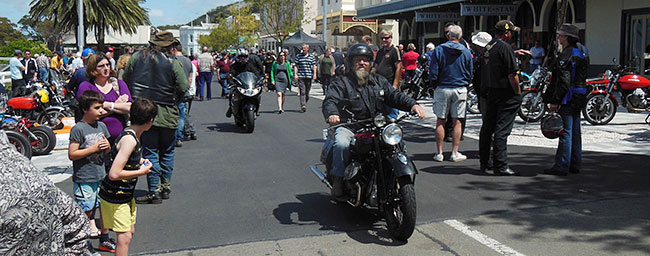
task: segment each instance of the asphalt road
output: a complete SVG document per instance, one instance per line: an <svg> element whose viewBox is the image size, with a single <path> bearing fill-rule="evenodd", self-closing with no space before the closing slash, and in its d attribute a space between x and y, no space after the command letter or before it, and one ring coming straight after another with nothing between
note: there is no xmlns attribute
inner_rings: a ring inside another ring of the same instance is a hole
<svg viewBox="0 0 650 256"><path fill-rule="evenodd" d="M194 249L204 248L208 255L224 254L218 250L238 245L253 246L255 241L279 241L285 239L307 239L300 243L312 243L330 236L346 241L329 246L369 245L381 254L395 254L403 247L404 254L421 255L420 251L409 251L408 246L390 239L381 220L373 212L334 204L330 200L327 188L308 170L308 165L317 162L322 144L321 129L325 127L320 107L321 100L311 99L306 113L300 113L297 94L289 92L284 114L276 114L276 99L273 93L265 93L260 114L253 134L246 134L224 115L228 100L220 99L194 103L191 111L198 133L198 140L186 142L182 148L177 148L171 198L160 205L139 205L136 232L131 245L131 253L149 253L179 251L177 255L190 255ZM416 179L416 190L419 226L410 245L419 245L415 236L426 237L434 255L501 255L447 225L442 221L457 220L517 250L520 254L537 255L637 255L650 254L650 217L646 214L650 209L650 156L589 152L583 152L583 169L580 174L563 177L541 175L537 173L552 164L555 149L520 146L509 146L511 168L522 172L522 177L503 177L486 175L478 171L477 141L466 137L459 149L470 158L460 163L432 161L435 139L432 129L405 122L403 127L408 150L420 172ZM330 254L373 254L353 247L348 250L330 252ZM71 193L72 183L69 179L56 185ZM146 178L140 178L137 188L140 195L146 190ZM445 226L450 232L441 232L439 225ZM309 255L326 254L312 250ZM301 255L301 250L286 254ZM449 152L450 143L444 147Z"/></svg>

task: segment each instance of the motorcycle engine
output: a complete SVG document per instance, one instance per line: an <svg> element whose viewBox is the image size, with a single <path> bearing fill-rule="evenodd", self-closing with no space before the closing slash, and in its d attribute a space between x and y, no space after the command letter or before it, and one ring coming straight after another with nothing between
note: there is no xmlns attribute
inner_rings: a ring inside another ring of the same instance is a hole
<svg viewBox="0 0 650 256"><path fill-rule="evenodd" d="M636 88L634 92L627 97L627 101L630 106L636 109L641 111L646 109L650 107L648 104L649 98L648 100L648 95L644 90L640 88Z"/></svg>

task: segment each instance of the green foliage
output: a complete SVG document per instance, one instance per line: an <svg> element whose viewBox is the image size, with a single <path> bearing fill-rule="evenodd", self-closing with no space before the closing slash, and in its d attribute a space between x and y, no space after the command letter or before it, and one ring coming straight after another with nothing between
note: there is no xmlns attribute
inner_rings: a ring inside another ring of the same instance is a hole
<svg viewBox="0 0 650 256"><path fill-rule="evenodd" d="M257 37L256 33L260 25L259 22L251 12L251 8L245 7L240 9L230 22L223 18L218 19L219 26L211 31L210 35L205 35L200 37L198 42L203 45L207 46L213 50L223 50L232 47L243 47L252 46L257 41Z"/></svg>
<svg viewBox="0 0 650 256"><path fill-rule="evenodd" d="M26 50L30 50L32 53L32 55L45 51L47 55L51 55L52 53L47 47L46 45L41 42L36 41L32 41L24 39L19 39L21 40L12 41L8 43L8 45L0 47L0 56L7 57L13 57L14 51L17 50L25 51Z"/></svg>
<svg viewBox="0 0 650 256"><path fill-rule="evenodd" d="M174 29L179 29L181 25L165 25L161 26L158 26L157 28L162 31L164 31Z"/></svg>
<svg viewBox="0 0 650 256"><path fill-rule="evenodd" d="M303 0L244 0L251 5L253 8L258 10L264 23L261 27L261 29L264 33L269 35L281 43L285 41L291 34L297 31L303 23L307 23L311 17L305 17L303 7L307 2Z"/></svg>
<svg viewBox="0 0 650 256"><path fill-rule="evenodd" d="M15 29L16 25L10 22L8 18L4 17L0 17L0 45L5 45L6 42L15 41L15 40L24 39L24 37L19 31Z"/></svg>
<svg viewBox="0 0 650 256"><path fill-rule="evenodd" d="M32 19L29 15L24 15L19 22L21 30L22 31L27 34L29 39L45 42L49 48L54 49L57 43L57 41L62 34L60 28L55 27L54 21L48 20L44 20Z"/></svg>

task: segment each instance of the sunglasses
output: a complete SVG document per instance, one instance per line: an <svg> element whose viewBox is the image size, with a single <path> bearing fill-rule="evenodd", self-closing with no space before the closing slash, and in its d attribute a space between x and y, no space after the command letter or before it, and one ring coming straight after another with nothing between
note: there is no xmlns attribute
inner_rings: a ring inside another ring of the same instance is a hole
<svg viewBox="0 0 650 256"><path fill-rule="evenodd" d="M98 64L97 69L109 68L110 67L110 63L106 63L108 64L99 65Z"/></svg>
<svg viewBox="0 0 650 256"><path fill-rule="evenodd" d="M391 36L387 37L381 37L382 40L388 40L392 38Z"/></svg>

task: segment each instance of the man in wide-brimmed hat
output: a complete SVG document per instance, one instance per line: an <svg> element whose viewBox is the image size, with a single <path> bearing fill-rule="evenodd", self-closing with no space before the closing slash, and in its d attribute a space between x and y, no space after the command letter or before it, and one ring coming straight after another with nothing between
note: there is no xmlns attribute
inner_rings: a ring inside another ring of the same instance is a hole
<svg viewBox="0 0 650 256"><path fill-rule="evenodd" d="M586 86L586 78L589 61L584 46L579 47L579 30L576 26L569 24L562 24L557 31L557 39L563 50L557 58L557 59L551 62L552 80L547 89L543 97L544 103L549 103L549 112L558 112L562 118L563 122L563 131L560 135L554 165L550 168L543 171L543 173L552 175L565 176L569 173L578 173L581 168L581 136L580 119L581 109L585 106L587 93Z"/></svg>
<svg viewBox="0 0 650 256"><path fill-rule="evenodd" d="M162 199L168 199L170 195L170 185L174 163L175 132L178 126L179 114L178 104L188 88L188 80L181 63L174 57L176 50L175 45L180 43L169 31L162 31L155 34L149 42L150 46L146 49L134 53L127 64L123 78L128 85L131 93L134 97L145 97L153 100L158 106L158 114L154 120L153 127L142 135L141 140L143 148L143 157L151 161L153 165L151 171L147 176L149 191L147 195L136 198L136 203L150 203L157 204L162 203Z"/></svg>

